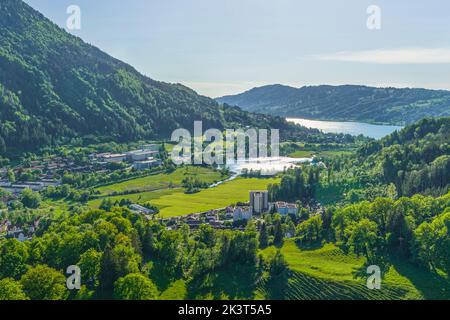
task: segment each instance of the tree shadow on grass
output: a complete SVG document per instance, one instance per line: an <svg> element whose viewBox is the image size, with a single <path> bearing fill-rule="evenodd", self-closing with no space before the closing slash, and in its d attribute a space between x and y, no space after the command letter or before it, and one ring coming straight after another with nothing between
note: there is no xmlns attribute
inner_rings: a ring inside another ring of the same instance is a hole
<svg viewBox="0 0 450 320"><path fill-rule="evenodd" d="M301 242L300 240L296 240L295 243L297 247L301 250L306 251L312 251L317 250L323 248L324 244L322 241L318 241L310 243Z"/></svg>
<svg viewBox="0 0 450 320"><path fill-rule="evenodd" d="M160 292L162 292L166 290L172 283L180 278L172 273L168 272L166 267L161 263L157 261L154 261L151 269L149 273L149 276L158 288Z"/></svg>
<svg viewBox="0 0 450 320"><path fill-rule="evenodd" d="M188 299L196 299L204 297L210 297L216 300L224 299L224 298L232 300L237 299L253 299L255 296L255 292L259 275L256 268L253 266L245 266L237 264L233 264L225 267L220 270L214 272L210 272L195 279L189 282L187 290L188 291L187 296Z"/></svg>
<svg viewBox="0 0 450 320"><path fill-rule="evenodd" d="M450 279L441 275L418 267L406 261L402 261L401 259L393 258L391 260L393 266L399 274L407 278L424 297L425 299L436 300L446 300L450 299Z"/></svg>
<svg viewBox="0 0 450 320"><path fill-rule="evenodd" d="M286 300L286 294L288 290L288 282L290 274L290 270L286 270L286 271L277 276L271 277L266 281L265 286L265 291L266 299L273 300Z"/></svg>

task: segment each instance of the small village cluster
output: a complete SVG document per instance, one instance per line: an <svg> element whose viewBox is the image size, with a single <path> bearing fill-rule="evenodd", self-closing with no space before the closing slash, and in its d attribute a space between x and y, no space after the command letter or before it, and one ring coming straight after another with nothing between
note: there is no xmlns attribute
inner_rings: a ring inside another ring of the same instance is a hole
<svg viewBox="0 0 450 320"><path fill-rule="evenodd" d="M223 208L216 209L204 212L159 220L167 225L169 229L175 229L184 224L188 225L192 229L196 229L203 224L207 224L216 229L244 229L245 222L252 220L256 221L262 219L262 214L272 212L277 213L283 216L290 215L297 216L299 212L299 206L293 203L279 202L269 202L268 191L250 191L249 196L249 202ZM147 217L147 219L152 219L153 211L138 205L132 204L130 209Z"/></svg>
<svg viewBox="0 0 450 320"><path fill-rule="evenodd" d="M161 161L157 157L160 152L160 145L154 144L148 144L150 145L145 145L140 149L134 150L124 153L107 153L93 154L89 156L92 162L98 165L104 166L110 163L118 163L127 162L131 164L135 170L142 170L149 169L161 165Z"/></svg>
<svg viewBox="0 0 450 320"><path fill-rule="evenodd" d="M14 195L19 195L24 189L30 189L37 192L41 191L50 186L59 186L61 183L57 176L64 172L77 173L91 173L95 172L99 173L108 171L108 165L112 163L128 163L136 170L144 170L160 166L162 161L157 158L160 152L160 145L156 144L143 145L140 149L130 151L122 154L106 153L96 153L89 155L89 163L85 165L77 165L74 161L60 157L45 158L41 160L31 161L26 168L22 166L17 166L14 170L15 173L26 170L33 172L39 172L37 181L26 181L10 182L7 178L7 173L6 169L0 170L0 188Z"/></svg>
<svg viewBox="0 0 450 320"><path fill-rule="evenodd" d="M21 242L28 241L26 240L31 240L35 233L40 223L40 219L37 219L31 222L27 223L17 224L13 224L10 220L6 219L4 220L0 220L0 238L12 238L16 239Z"/></svg>

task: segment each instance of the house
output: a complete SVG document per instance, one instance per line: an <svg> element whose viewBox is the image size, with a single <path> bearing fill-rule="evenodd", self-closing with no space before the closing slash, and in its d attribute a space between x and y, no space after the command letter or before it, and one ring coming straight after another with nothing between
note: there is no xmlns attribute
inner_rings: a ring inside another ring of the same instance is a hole
<svg viewBox="0 0 450 320"><path fill-rule="evenodd" d="M252 212L250 208L248 207L236 207L234 210L233 215L233 219L235 222L238 221L246 220L247 221L251 219L252 217Z"/></svg>
<svg viewBox="0 0 450 320"><path fill-rule="evenodd" d="M251 191L250 194L250 206L252 210L253 213L260 214L269 210L268 193L268 191Z"/></svg>
<svg viewBox="0 0 450 320"><path fill-rule="evenodd" d="M127 154L113 154L107 153L99 156L100 161L102 161L108 163L119 163L124 161L127 160Z"/></svg>
<svg viewBox="0 0 450 320"><path fill-rule="evenodd" d="M153 167L156 167L161 165L161 161L156 159L150 158L150 159L143 161L137 161L133 163L133 168L136 170L144 170L149 169Z"/></svg>
<svg viewBox="0 0 450 320"><path fill-rule="evenodd" d="M24 229L19 227L14 226L8 230L7 235L8 238L12 238L16 239L21 242L28 241L26 240L31 240L32 236L32 233L27 233Z"/></svg>
<svg viewBox="0 0 450 320"><path fill-rule="evenodd" d="M218 220L218 216L217 211L213 210L214 211L207 212L206 215L206 220L209 222L216 221Z"/></svg>
<svg viewBox="0 0 450 320"><path fill-rule="evenodd" d="M277 212L282 215L297 215L299 210L297 205L295 204L283 202L276 202L274 205Z"/></svg>
<svg viewBox="0 0 450 320"><path fill-rule="evenodd" d="M217 229L223 229L224 227L223 222L221 221L209 221L209 225L214 228Z"/></svg>
<svg viewBox="0 0 450 320"><path fill-rule="evenodd" d="M200 227L200 225L204 224L205 223L199 220L194 220L188 219L186 222L187 225L192 229L196 229Z"/></svg>
<svg viewBox="0 0 450 320"><path fill-rule="evenodd" d="M131 210L145 215L149 215L154 214L154 211L152 210L137 204L132 204L129 206Z"/></svg>
<svg viewBox="0 0 450 320"><path fill-rule="evenodd" d="M0 184L0 188L2 188L6 191L16 195L22 193L22 191L26 189L30 189L33 191L37 192L41 191L49 186L56 186L60 185L60 182L53 180L42 180L40 181L31 182L15 183L11 183L7 181L1 181Z"/></svg>

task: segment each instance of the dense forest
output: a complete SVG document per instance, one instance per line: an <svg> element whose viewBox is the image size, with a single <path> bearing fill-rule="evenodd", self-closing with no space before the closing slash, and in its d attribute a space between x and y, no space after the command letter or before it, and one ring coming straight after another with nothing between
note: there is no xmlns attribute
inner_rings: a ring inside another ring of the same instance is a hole
<svg viewBox="0 0 450 320"><path fill-rule="evenodd" d="M332 202L338 199L333 196L344 197L347 202L355 202L366 199L373 199L378 196L411 196L418 193L426 195L440 196L447 193L450 189L450 117L434 119L424 119L399 131L393 133L380 140L375 140L368 142L359 148L355 154L337 157L326 162L327 170L322 173L322 182L319 188L321 194L329 194L333 195L332 199L327 199Z"/></svg>
<svg viewBox="0 0 450 320"><path fill-rule="evenodd" d="M450 118L441 118L439 119L425 119L398 132L395 132L379 141L374 141L361 148L358 153L361 165L368 169L374 165L385 183L394 183L400 195L410 196L417 193L431 193L434 189L440 194L447 193L450 182Z"/></svg>
<svg viewBox="0 0 450 320"><path fill-rule="evenodd" d="M236 105L247 111L256 112L286 117L294 117L312 119L350 121L358 121L374 123L409 124L426 117L441 117L450 115L450 92L434 90L417 89L379 88L352 85L336 86L330 86L326 85L297 88L279 85L271 85L252 89L240 94L218 98L217 101L231 105Z"/></svg>
<svg viewBox="0 0 450 320"><path fill-rule="evenodd" d="M28 150L43 146L70 142L70 138L81 137L91 143L114 140L120 142L152 138L169 138L172 131L178 128L192 129L194 120L202 120L205 128L233 128L245 126L280 129L282 136L296 135L303 138L312 137L325 137L318 131L294 126L279 118L247 113L235 107L221 106L212 99L198 95L192 90L180 84L171 84L155 81L139 73L132 67L112 57L64 31L42 15L20 0L5 0L0 5L0 110L0 153Z"/></svg>
<svg viewBox="0 0 450 320"><path fill-rule="evenodd" d="M367 265L375 263L387 271L390 265L390 254L394 254L430 272L443 271L449 273L450 237L450 194L440 198L426 197L418 195L411 198L403 197L395 201L388 198L378 198L371 202L366 201L336 209L330 209L322 215L312 215L306 220L275 214L266 214L259 226L249 222L245 230L216 230L206 224L193 231L186 225L172 231L156 221L150 221L124 207L114 207L107 211L97 210L68 214L59 219L42 221L36 237L31 241L22 243L15 239L0 240L0 299L52 299L157 299L169 282L187 281L191 296L213 289L213 277L207 277L212 273L224 269L241 270L251 285L273 280L282 281L280 277L288 272L286 262L280 251L269 259L260 254L260 250L273 245L282 246L286 234L295 234L299 245L330 242L340 246L343 250L367 258ZM65 269L71 265L78 265L83 271L82 290L68 291L65 285Z"/></svg>

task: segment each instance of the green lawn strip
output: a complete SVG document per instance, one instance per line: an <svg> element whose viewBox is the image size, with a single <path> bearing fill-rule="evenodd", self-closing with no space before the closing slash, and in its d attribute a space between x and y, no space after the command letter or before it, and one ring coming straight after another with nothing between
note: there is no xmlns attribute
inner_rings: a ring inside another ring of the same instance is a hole
<svg viewBox="0 0 450 320"><path fill-rule="evenodd" d="M220 173L209 168L199 167L183 167L185 168L180 168L169 174L163 173L140 178L132 179L127 181L100 187L96 189L102 195L110 195L114 192L118 193L134 190L150 191L167 188L171 184L176 187L180 187L182 183L182 180L188 177L198 178L200 180L211 184L215 182L223 179Z"/></svg>
<svg viewBox="0 0 450 320"><path fill-rule="evenodd" d="M295 241L291 239L286 241L281 249L290 268L293 273L287 284L291 291L285 293L293 298L296 296L306 298L310 293L310 298L318 298L338 294L340 298L359 299L383 299L387 298L400 299L418 299L431 298L440 299L444 298L448 299L450 292L448 280L443 276L431 273L414 266L407 262L400 260L394 260L389 270L382 279L382 290L368 290L365 286L365 278L354 278L355 272L363 267L365 259L351 254L346 254L333 244L326 244L322 247L309 250L299 248ZM276 249L272 246L262 251L265 256L273 255ZM313 290L313 287L323 283L322 294ZM302 288L296 288L295 285L302 283Z"/></svg>
<svg viewBox="0 0 450 320"><path fill-rule="evenodd" d="M173 189L164 189L153 191L138 193L134 194L122 195L107 197L97 199L93 200L88 203L89 207L94 208L99 208L99 207L104 199L108 198L114 201L119 201L123 199L129 199L134 203L138 203L142 204L146 202L154 200L166 195L179 192L184 192L182 188L175 188Z"/></svg>
<svg viewBox="0 0 450 320"><path fill-rule="evenodd" d="M309 158L315 155L316 153L315 151L305 150L298 150L288 155L289 157L296 158Z"/></svg>
<svg viewBox="0 0 450 320"><path fill-rule="evenodd" d="M170 285L167 289L162 292L158 299L161 300L185 300L186 298L187 290L186 286L186 281L184 280L177 280L170 284Z"/></svg>
<svg viewBox="0 0 450 320"><path fill-rule="evenodd" d="M336 150L322 150L324 151L318 150L299 150L292 153L288 155L289 157L296 158L309 158L313 156L324 157L333 157L341 155L347 155L352 153L354 151L350 150L342 149L338 149Z"/></svg>

